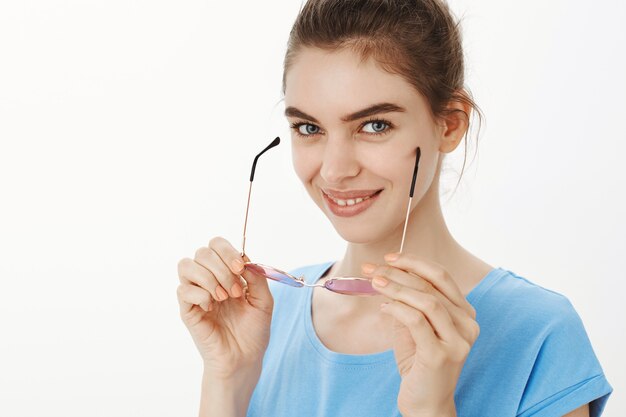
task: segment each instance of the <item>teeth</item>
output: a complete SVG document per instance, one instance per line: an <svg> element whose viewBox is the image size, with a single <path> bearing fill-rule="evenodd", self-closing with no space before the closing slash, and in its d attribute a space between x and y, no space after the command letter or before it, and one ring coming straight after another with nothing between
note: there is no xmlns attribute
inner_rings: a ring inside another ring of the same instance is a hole
<svg viewBox="0 0 626 417"><path fill-rule="evenodd" d="M370 198L372 196L367 196L363 198L350 199L346 200L338 199L334 198L331 196L328 197L330 198L339 205L342 206L351 206L355 204L357 204L365 200Z"/></svg>

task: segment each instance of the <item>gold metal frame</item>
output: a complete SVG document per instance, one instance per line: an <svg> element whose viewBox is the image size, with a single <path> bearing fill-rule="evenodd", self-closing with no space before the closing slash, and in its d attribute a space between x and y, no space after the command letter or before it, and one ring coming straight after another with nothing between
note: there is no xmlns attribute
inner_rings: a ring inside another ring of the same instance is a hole
<svg viewBox="0 0 626 417"><path fill-rule="evenodd" d="M243 265L255 265L264 268L269 268L278 272L290 278L296 283L300 284L292 287L323 287L331 291L348 295L353 295L357 296L364 295L376 295L376 292L360 294L352 293L346 293L329 289L327 283L339 280L344 281L350 280L357 281L364 281L371 282L371 279L360 277L348 277L342 276L329 278L324 283L314 284L309 284L305 282L305 276L296 277L289 273L270 266L248 261ZM245 254L246 229L247 225L252 185L256 166L258 159L262 154L273 147L277 146L280 142L280 138L276 137L267 147L256 156L253 163L251 172L244 225L243 234L242 250L240 255L244 258ZM400 253L402 252L405 238L407 225L412 201L421 152L419 147L417 147L416 154L416 159L414 168L409 200L405 220L400 249ZM270 278L264 275L267 279L271 279L286 285L290 285L281 281Z"/></svg>

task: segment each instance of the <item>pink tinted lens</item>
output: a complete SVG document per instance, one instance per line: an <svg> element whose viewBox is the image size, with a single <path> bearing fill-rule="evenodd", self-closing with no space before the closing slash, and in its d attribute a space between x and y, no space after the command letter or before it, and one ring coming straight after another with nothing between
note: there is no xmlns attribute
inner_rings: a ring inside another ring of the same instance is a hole
<svg viewBox="0 0 626 417"><path fill-rule="evenodd" d="M258 264L252 263L246 263L245 267L250 270L259 275L264 276L269 279L276 281L295 287L301 287L304 285L300 282L295 280L288 275L283 271L266 266Z"/></svg>
<svg viewBox="0 0 626 417"><path fill-rule="evenodd" d="M379 293L375 290L374 290L369 279L361 278L333 278L326 281L324 285L328 289L334 292L349 295L374 295Z"/></svg>

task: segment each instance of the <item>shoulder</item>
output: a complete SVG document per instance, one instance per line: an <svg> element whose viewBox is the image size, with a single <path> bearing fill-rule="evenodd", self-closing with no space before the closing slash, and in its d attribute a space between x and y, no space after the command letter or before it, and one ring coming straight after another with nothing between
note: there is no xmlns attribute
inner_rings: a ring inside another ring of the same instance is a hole
<svg viewBox="0 0 626 417"><path fill-rule="evenodd" d="M496 348L508 357L513 356L526 381L518 412L519 417L563 415L589 401L592 417L599 416L612 390L594 350L582 320L569 298L558 292L544 287L509 270L503 270L498 280L482 295L477 310L477 319L482 328L479 339L484 335L483 343L491 345L495 342Z"/></svg>
<svg viewBox="0 0 626 417"><path fill-rule="evenodd" d="M510 326L522 326L526 329L534 328L538 336L545 335L559 327L567 324L576 326L581 324L579 316L568 297L554 290L545 287L525 277L519 275L512 271L503 269L499 278L480 299L477 315L480 311L486 315L490 313L496 314L502 319L506 319Z"/></svg>
<svg viewBox="0 0 626 417"><path fill-rule="evenodd" d="M587 366L586 375L591 376L602 372L594 352L582 319L568 297L556 291L544 287L509 270L502 270L500 276L480 298L476 305L476 319L481 329L478 341L506 355L515 357L531 366L535 366L535 372L542 372L544 367L554 370L560 366L568 368L577 361L582 367ZM561 369L556 372L568 372Z"/></svg>

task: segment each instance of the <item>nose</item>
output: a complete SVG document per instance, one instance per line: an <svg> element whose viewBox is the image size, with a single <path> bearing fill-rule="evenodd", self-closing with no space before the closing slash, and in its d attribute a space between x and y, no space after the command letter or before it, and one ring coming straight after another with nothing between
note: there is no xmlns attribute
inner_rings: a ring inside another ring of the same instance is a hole
<svg viewBox="0 0 626 417"><path fill-rule="evenodd" d="M347 178L356 176L360 171L360 165L356 157L356 151L352 138L347 139L339 139L335 140L331 139L327 140L325 147L320 175L328 185L336 185L342 183Z"/></svg>

